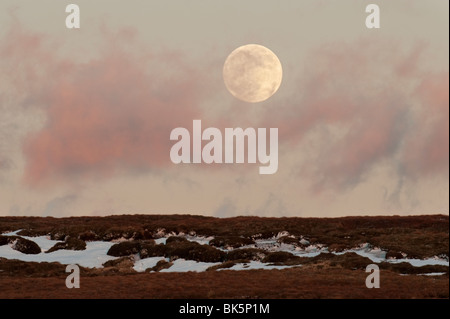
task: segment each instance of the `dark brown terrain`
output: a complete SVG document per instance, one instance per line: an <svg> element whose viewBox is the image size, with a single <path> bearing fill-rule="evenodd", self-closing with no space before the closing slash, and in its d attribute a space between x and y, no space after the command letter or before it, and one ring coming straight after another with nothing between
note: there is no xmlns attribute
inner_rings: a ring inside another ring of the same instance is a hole
<svg viewBox="0 0 450 319"><path fill-rule="evenodd" d="M83 250L86 242L95 240L108 241L120 238L127 238L126 244L115 244L107 254L121 258L104 264L104 268L97 269L81 268L81 289L66 289L65 284L65 266L58 263L36 263L0 258L0 298L449 298L448 266L436 265L416 267L404 262L395 264L386 262L379 263L381 274L381 289L369 289L365 287L366 265L373 263L370 259L350 252L340 255L324 253L312 258L300 257L284 252L266 252L255 249L236 249L227 253L216 248L225 246L237 248L250 244L256 239L273 237L284 230L290 233L291 237L282 237L278 241L301 246L300 238L305 238L312 244L322 244L329 248L330 252L338 252L356 247L363 243L369 243L386 251L389 258L412 258L423 259L437 256L449 260L449 217L442 215L397 217L291 218L275 218L241 217L222 219L210 217L183 215L120 215L122 216L55 218L25 217L0 217L0 233L22 229L17 236L28 236L49 235L52 239L65 240L52 250L62 249ZM137 273L132 268L132 254L139 254L141 258L163 255L171 260L182 258L200 261L222 263L208 271L197 273L162 273L158 271L169 266L164 263L155 266L154 272ZM256 260L277 265L301 265L301 267L278 270L249 270L243 271L225 270L238 262L245 262ZM178 234L182 232L201 236L214 236L214 240L204 246L184 240L176 236L168 237L166 245L156 245L154 239L162 234ZM0 245L8 244L8 238L0 236ZM439 276L423 276L434 272L445 273ZM23 249L36 249L23 242Z"/></svg>

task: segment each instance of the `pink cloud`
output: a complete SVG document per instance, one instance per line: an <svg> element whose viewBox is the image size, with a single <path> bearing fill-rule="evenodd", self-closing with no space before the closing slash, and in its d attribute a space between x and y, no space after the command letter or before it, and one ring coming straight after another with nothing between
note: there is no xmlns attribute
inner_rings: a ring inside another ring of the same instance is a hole
<svg viewBox="0 0 450 319"><path fill-rule="evenodd" d="M49 44L45 37L29 34L18 28L9 32L0 47L2 69L12 73L11 82L18 91L28 92L23 104L41 105L47 119L44 128L27 136L23 149L26 160L25 180L33 186L49 181L85 177L93 178L109 176L119 171L136 171L156 169L170 165L169 152L172 143L168 138L172 129L179 126L191 128L193 119L203 117L197 106L209 88L206 71L191 68L182 54L170 52L156 54L147 50L127 51L127 47L136 48L136 35L128 29L109 36L99 51L99 56L83 64L58 57L54 52L59 48L56 44ZM357 43L324 45L311 53L297 83L298 92L293 92L284 105L274 105L262 122L252 121L252 125L260 127L279 127L279 143L297 151L305 137L324 128L330 128L340 131L340 136L323 137L313 147L315 156L298 168L302 176L309 179L314 190L319 191L328 188L341 190L353 186L366 178L368 172L384 159L402 169L401 173L410 176L448 172L448 72L436 75L419 68L427 48L420 43L408 51L393 42L361 40ZM205 121L205 125L219 128L239 126L226 117L213 122ZM415 103L422 107L418 114L414 109Z"/></svg>
<svg viewBox="0 0 450 319"><path fill-rule="evenodd" d="M416 175L436 173L448 175L449 161L449 72L443 72L439 74L427 74L422 80L415 93L420 103L420 110L414 123L410 137L406 142L404 156L405 167L409 174Z"/></svg>
<svg viewBox="0 0 450 319"><path fill-rule="evenodd" d="M192 70L179 53L155 54L148 52L130 53L120 45L124 41L135 41L122 38L127 32L109 38L101 45L100 56L85 63L74 62L57 56L42 36L31 35L16 27L7 35L0 52L2 59L6 59L10 71L14 73L13 86L27 95L25 104L33 100L33 105L40 105L46 116L46 122L38 132L29 133L23 149L26 160L25 179L31 185L41 184L51 180L83 177L88 176L93 178L110 175L119 170L148 170L168 165L170 161L169 152L172 143L169 139L171 129L179 126L192 127L192 119L199 117L198 103L202 81L197 70Z"/></svg>
<svg viewBox="0 0 450 319"><path fill-rule="evenodd" d="M366 178L368 172L376 165L387 159L395 167L414 167L422 172L429 171L439 172L448 167L448 72L446 82L441 75L439 80L427 80L416 90L416 81L429 72L420 68L422 58L426 48L420 43L408 51L392 42L361 40L357 43L322 46L310 55L301 77L298 81L298 93L294 94L283 109L273 113L265 120L265 125L279 126L280 140L289 143L289 149L297 148L307 135L322 128L340 131L339 136L324 135L313 147L317 156L311 156L304 166L298 168L302 176L309 179L314 190L319 191L326 189L342 189L353 186ZM418 119L418 123L413 125L415 114L413 105L418 102L434 105L427 115ZM407 152L403 147L404 143L409 144Z"/></svg>

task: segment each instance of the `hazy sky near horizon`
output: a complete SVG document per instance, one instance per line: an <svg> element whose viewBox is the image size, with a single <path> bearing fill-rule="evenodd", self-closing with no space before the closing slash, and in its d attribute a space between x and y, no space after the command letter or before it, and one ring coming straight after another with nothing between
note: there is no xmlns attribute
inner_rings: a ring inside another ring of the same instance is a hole
<svg viewBox="0 0 450 319"><path fill-rule="evenodd" d="M291 216L399 215L449 213L449 2L442 0L356 0L210 1L192 0L150 1L84 0L66 1L44 0L1 0L0 5L0 216L11 215L55 216L166 213L204 214L223 217L236 215ZM277 127L279 131L279 168L275 175L258 175L258 164L174 165L168 153L174 142L169 140L171 130L181 126L191 130L193 119L201 119L203 127ZM250 104L237 100L227 91L222 78L223 62L236 47L252 43L264 45L277 55L283 65L283 81L277 93L265 102ZM71 3L79 4L81 11L81 29L69 31L65 26L65 6ZM381 11L381 29L367 29L365 8L368 3L377 3Z"/></svg>

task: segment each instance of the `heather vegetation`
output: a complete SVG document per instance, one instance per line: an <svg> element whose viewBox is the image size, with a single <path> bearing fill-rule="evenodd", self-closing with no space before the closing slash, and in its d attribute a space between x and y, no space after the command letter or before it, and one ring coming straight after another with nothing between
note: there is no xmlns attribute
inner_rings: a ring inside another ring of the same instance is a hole
<svg viewBox="0 0 450 319"><path fill-rule="evenodd" d="M112 242L107 255L116 258L103 263L103 268L80 268L83 279L83 298L297 298L448 298L448 265L430 265L418 267L403 261L405 257L421 259L438 257L449 260L449 217L444 215L397 217L289 218L240 217L219 219L211 217L183 215L124 215L120 216L58 218L20 217L0 217L0 233L21 229L15 236L0 235L0 246L8 245L22 254L40 254L42 249L29 237L45 235L58 242L44 253L50 254L59 250L84 251L88 243L94 241ZM80 296L78 291L65 289L48 289L48 287L64 287L65 266L55 262L29 262L0 258L0 280L2 284L0 298L31 297L71 298ZM372 260L351 250L365 242L385 253L386 260L378 262L382 275L383 291L365 288L366 267ZM213 264L205 272L169 273L160 272L170 269L179 259ZM252 263L291 268L280 270L233 270L237 267L243 269ZM161 257L154 264L140 273L136 271L135 262L151 257ZM292 247L290 251L266 249L256 245L260 240L273 242L280 247ZM306 251L309 247L327 247L326 251L304 257L294 252ZM424 276L431 273L444 274L439 276Z"/></svg>

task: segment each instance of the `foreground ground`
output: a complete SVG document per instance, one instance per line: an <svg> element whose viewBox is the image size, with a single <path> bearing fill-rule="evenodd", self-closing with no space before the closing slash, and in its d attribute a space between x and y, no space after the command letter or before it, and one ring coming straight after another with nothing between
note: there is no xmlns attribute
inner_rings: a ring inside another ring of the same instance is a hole
<svg viewBox="0 0 450 319"><path fill-rule="evenodd" d="M389 271L381 273L381 287L377 289L368 289L365 285L366 273L361 270L349 270L336 268L318 270L295 268L296 269L270 270L230 271L194 273L149 273L129 275L95 276L81 277L80 289L66 289L65 284L65 276L43 278L39 277L1 277L0 298L184 298L341 298L449 298L449 279L448 275L436 277L420 276L403 276Z"/></svg>
<svg viewBox="0 0 450 319"><path fill-rule="evenodd" d="M0 244L18 255L18 239L44 235L58 242L61 255L85 249L85 243L109 242L117 248L109 251L110 260L101 268L81 267L81 289L67 289L65 266L57 262L32 262L0 257L0 298L449 298L449 273L448 269L449 219L444 215L404 217L360 217L325 219L304 218L269 218L243 217L224 219L196 216L171 215L124 216L67 218L63 219L47 218L11 217L0 218L0 234L22 229L13 237L0 236ZM374 262L370 257L350 250L363 243L377 248L385 255L376 263L380 268L381 289L368 289L365 284L366 278L365 266ZM172 263L185 259L195 262L216 262L217 265L201 272L161 272ZM159 256L167 260L158 267L139 272L135 271L136 260L145 260ZM245 265L254 262L295 268L251 270L230 270L232 265ZM193 233L197 236L213 236L213 240L203 246L179 237L183 234ZM292 253L266 250L254 243L271 237L276 249L290 247ZM308 256L307 249L323 244L328 250ZM410 260L431 260L431 264L415 267ZM48 249L32 256L51 256ZM445 263L433 264L433 258L437 258ZM157 244L163 235L167 243Z"/></svg>

